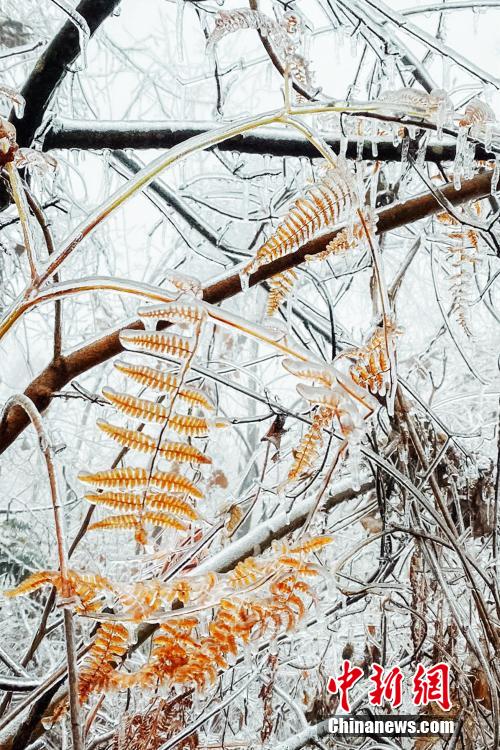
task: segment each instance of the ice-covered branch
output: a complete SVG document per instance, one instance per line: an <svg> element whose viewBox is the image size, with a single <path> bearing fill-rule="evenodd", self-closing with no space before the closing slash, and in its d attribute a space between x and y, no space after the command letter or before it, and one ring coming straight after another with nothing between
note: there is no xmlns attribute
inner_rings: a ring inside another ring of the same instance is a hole
<svg viewBox="0 0 500 750"><path fill-rule="evenodd" d="M51 363L30 383L25 392L41 412L52 402L53 395L78 376L121 352L122 348L117 330ZM432 191L381 210L378 217L377 233L381 234L425 218L442 210L441 204ZM333 231L316 238L302 246L298 251L284 256L263 266L249 278L249 285L254 286L283 271L297 266L304 262L306 256L320 253L338 232ZM452 185L446 186L440 193L455 206L490 195L492 173L488 171L462 183L461 190L456 191ZM238 272L234 272L208 285L204 290L204 300L215 304L242 292L241 280ZM15 407L9 411L0 427L0 451L4 451L27 426L28 421L22 409ZM141 328L142 324L137 321L127 328Z"/></svg>
<svg viewBox="0 0 500 750"><path fill-rule="evenodd" d="M57 118L51 124L44 138L45 151L56 149L164 149L173 147L190 138L208 133L215 127L212 122L160 121L131 121L127 122L111 121L88 121ZM309 141L297 133L290 133L277 128L264 128L256 132L247 132L219 143L216 149L242 153L317 158L319 153ZM361 153L362 159L385 161L401 161L402 144L395 145L392 138L375 137L363 140ZM453 161L456 153L455 143L451 141L442 142L432 141L426 146L425 160L434 163ZM347 144L346 157L352 159L359 158L360 138L350 138ZM491 152L478 143L475 149L475 158L481 161L492 157ZM341 151L340 137L327 137L326 141L337 154Z"/></svg>

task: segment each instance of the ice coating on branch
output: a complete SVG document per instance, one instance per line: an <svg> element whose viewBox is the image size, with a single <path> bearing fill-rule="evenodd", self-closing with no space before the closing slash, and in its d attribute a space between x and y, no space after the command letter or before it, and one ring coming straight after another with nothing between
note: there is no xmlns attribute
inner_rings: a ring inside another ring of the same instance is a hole
<svg viewBox="0 0 500 750"><path fill-rule="evenodd" d="M241 8L232 10L222 10L218 12L215 18L215 27L207 41L207 51L211 52L217 43L227 35L243 29L254 29L259 31L264 37L268 37L281 48L286 45L288 38L284 30L279 24L264 13L248 8Z"/></svg>
<svg viewBox="0 0 500 750"><path fill-rule="evenodd" d="M458 134L456 144L456 153L453 168L453 176L454 186L456 190L460 189L462 177L472 176L475 147L474 143L469 143L469 136L482 141L488 149L490 145L496 121L495 114L490 106L475 96L467 105L458 123Z"/></svg>
<svg viewBox="0 0 500 750"><path fill-rule="evenodd" d="M65 13L77 29L79 37L80 49L83 59L82 68L86 67L86 57L87 45L90 38L90 29L86 20L72 5L68 0L50 0Z"/></svg>
<svg viewBox="0 0 500 750"><path fill-rule="evenodd" d="M380 95L379 100L392 105L396 114L412 117L422 117L437 125L438 138L443 127L452 120L454 110L453 105L446 91L439 89L434 89L429 93L411 88L401 88L393 90L387 90Z"/></svg>
<svg viewBox="0 0 500 750"><path fill-rule="evenodd" d="M14 161L16 166L20 168L36 169L43 173L57 170L57 160L52 156L41 151L29 148L19 148L16 153Z"/></svg>
<svg viewBox="0 0 500 750"><path fill-rule="evenodd" d="M0 83L0 97L9 101L13 105L15 114L18 119L21 119L23 117L25 106L25 100L23 96L19 93L10 87Z"/></svg>
<svg viewBox="0 0 500 750"><path fill-rule="evenodd" d="M139 308L138 313L139 317L145 321L162 321L169 322L173 324L184 325L199 323L207 314L200 303L189 301L181 300Z"/></svg>

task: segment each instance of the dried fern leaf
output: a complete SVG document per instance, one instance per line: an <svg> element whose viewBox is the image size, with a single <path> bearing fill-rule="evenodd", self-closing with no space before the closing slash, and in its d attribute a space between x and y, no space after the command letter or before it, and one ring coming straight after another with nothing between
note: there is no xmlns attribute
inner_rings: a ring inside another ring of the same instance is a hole
<svg viewBox="0 0 500 750"><path fill-rule="evenodd" d="M328 407L318 410L313 417L311 425L303 437L296 451L294 451L294 461L288 473L288 481L292 482L298 480L302 475L310 473L316 464L323 444L323 430L326 424L331 421L333 416Z"/></svg>
<svg viewBox="0 0 500 750"><path fill-rule="evenodd" d="M180 414L173 414L170 418L168 423L169 427L180 435L192 437L201 437L206 435L211 428L226 428L230 424L228 420L221 418L216 418L208 420L204 418Z"/></svg>
<svg viewBox="0 0 500 750"><path fill-rule="evenodd" d="M118 530L135 528L145 522L158 526L172 528L181 531L185 531L189 528L177 518L168 514L160 512L152 512L146 511L140 518L135 514L126 514L107 517L90 525L89 530L95 530L114 529Z"/></svg>
<svg viewBox="0 0 500 750"><path fill-rule="evenodd" d="M361 224L355 224L351 232L348 228L341 230L326 246L325 250L319 253L312 255L306 255L305 260L309 262L324 261L333 255L338 255L356 249L363 237L363 229Z"/></svg>
<svg viewBox="0 0 500 750"><path fill-rule="evenodd" d="M256 256L244 269L245 276L254 273L263 265L295 251L321 231L343 219L357 203L356 193L351 175L345 169L339 168L329 169L325 177L307 189L304 196L299 197L285 218L273 234L257 252Z"/></svg>
<svg viewBox="0 0 500 750"><path fill-rule="evenodd" d="M298 274L292 269L290 269L272 277L269 283L270 290L268 296L266 310L266 315L270 317L274 315L279 309L281 305L287 298L290 294L298 278Z"/></svg>
<svg viewBox="0 0 500 750"><path fill-rule="evenodd" d="M146 468L126 467L106 470L92 474L82 472L77 476L81 482L100 487L131 489L153 487L161 490L184 493L198 499L203 498L203 493L186 477L175 472L169 472L155 471L151 474Z"/></svg>
<svg viewBox="0 0 500 750"><path fill-rule="evenodd" d="M390 387L390 361L386 345L394 346L395 337L402 332L393 325L386 325L386 330L377 328L364 347L345 352L345 355L355 359L355 363L350 367L350 374L355 383L374 394L385 395Z"/></svg>
<svg viewBox="0 0 500 750"><path fill-rule="evenodd" d="M156 354L172 357L176 359L187 359L193 353L193 341L191 338L170 333L163 331L155 331L155 332L127 329L120 332L120 342L124 348L134 351Z"/></svg>
<svg viewBox="0 0 500 750"><path fill-rule="evenodd" d="M433 122L445 124L453 117L454 110L452 103L447 94L444 90L435 90L430 93L419 91L413 88L406 87L393 90L388 90L380 95L379 100L393 105L392 110L401 114L412 114L416 116L421 116Z"/></svg>
<svg viewBox="0 0 500 750"><path fill-rule="evenodd" d="M103 387L102 392L103 396L120 411L128 416L150 422L163 423L167 420L169 413L168 407L163 404L146 399L136 397L123 393L119 393L108 387Z"/></svg>
<svg viewBox="0 0 500 750"><path fill-rule="evenodd" d="M97 425L103 432L111 437L121 445L136 451L148 453L154 453L156 452L168 461L174 461L178 463L185 462L205 464L212 464L212 459L194 446L180 442L163 442L158 446L156 439L142 432L112 425L102 420L98 420Z"/></svg>
<svg viewBox="0 0 500 750"><path fill-rule="evenodd" d="M198 323L206 317L206 313L202 305L196 302L175 301L173 302L139 308L138 313L139 317L144 320L158 320L169 322L173 324L193 324Z"/></svg>
<svg viewBox="0 0 500 750"><path fill-rule="evenodd" d="M86 701L90 694L96 691L106 689L117 663L127 650L128 646L128 631L122 624L114 622L104 622L100 627L82 666L79 676L79 691L82 704Z"/></svg>
<svg viewBox="0 0 500 750"><path fill-rule="evenodd" d="M177 398L187 403L191 406L201 408L212 413L215 409L213 404L205 392L199 389L193 388L180 388L180 380L176 375L166 372L162 372L147 366L131 364L123 361L117 361L113 364L117 370L121 372L134 381L155 391L172 394L177 392Z"/></svg>
<svg viewBox="0 0 500 750"><path fill-rule="evenodd" d="M316 551L329 544L333 541L333 537L328 535L320 535L307 540L298 545L292 547L288 549L288 553L293 555L298 554L308 554Z"/></svg>
<svg viewBox="0 0 500 750"><path fill-rule="evenodd" d="M207 51L211 51L218 42L227 35L243 29L254 29L259 31L264 37L271 36L280 47L287 43L283 32L275 21L265 14L259 11L247 8L239 8L239 9L219 11L215 18L215 27L207 39Z"/></svg>
<svg viewBox="0 0 500 750"><path fill-rule="evenodd" d="M317 383L329 387L333 387L337 382L335 375L330 369L309 362L305 362L285 357L282 361L282 366L291 374L300 379Z"/></svg>
<svg viewBox="0 0 500 750"><path fill-rule="evenodd" d="M463 117L459 122L459 126L464 127L488 123L493 123L497 120L495 114L490 105L476 97L467 104Z"/></svg>
<svg viewBox="0 0 500 750"><path fill-rule="evenodd" d="M55 571L39 571L32 574L18 585L14 588L4 592L5 597L14 597L22 595L26 595L31 593L46 585L52 585L60 589L61 581L61 577L59 572Z"/></svg>
<svg viewBox="0 0 500 750"><path fill-rule="evenodd" d="M60 597L63 593L68 597L74 600L75 611L83 614L102 610L103 603L103 592L110 591L114 588L107 579L97 574L83 575L69 569L67 579L64 583L59 571L42 571L32 574L14 589L5 592L5 596L12 597L31 593L46 585L54 586Z"/></svg>
<svg viewBox="0 0 500 750"><path fill-rule="evenodd" d="M144 506L159 510L163 510L175 515L184 516L190 519L195 520L199 517L197 512L188 502L177 495L162 493L137 493L104 492L100 493L89 493L85 495L86 500L95 505L101 505L112 508L116 510L123 510L132 512L139 510Z"/></svg>
<svg viewBox="0 0 500 750"><path fill-rule="evenodd" d="M234 589L245 588L255 583L263 574L263 566L254 557L249 557L237 564L233 571L231 571L228 575L227 581L229 586Z"/></svg>

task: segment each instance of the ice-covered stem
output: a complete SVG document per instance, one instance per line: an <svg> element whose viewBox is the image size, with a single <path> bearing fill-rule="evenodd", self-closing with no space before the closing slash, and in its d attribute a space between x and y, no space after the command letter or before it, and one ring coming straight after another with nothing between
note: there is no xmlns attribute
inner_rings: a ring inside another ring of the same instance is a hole
<svg viewBox="0 0 500 750"><path fill-rule="evenodd" d="M60 499L51 443L45 430L40 413L33 402L24 393L10 397L4 406L0 418L0 424L12 406L18 406L23 409L35 429L41 450L45 460L53 509L58 559L62 582L62 592L64 600L71 596L68 574L68 560L62 508ZM73 746L73 750L83 750L83 744L80 717L80 709L78 689L78 678L74 626L72 612L66 605L64 611L64 623L70 704L71 727Z"/></svg>
<svg viewBox="0 0 500 750"><path fill-rule="evenodd" d="M73 379L123 351L119 338L119 329L53 361L30 383L25 391L41 412L49 406L55 392L59 391ZM441 203L431 191L379 211L376 234L380 234L406 225L442 211ZM337 229L309 241L298 250L261 267L249 280L249 286L254 286L283 271L304 263L307 255L315 255L323 251L328 243L336 237ZM491 193L492 170L463 182L461 191L455 191L453 185L447 185L441 192L454 206L485 197ZM215 305L242 292L240 274L234 271L210 283L204 288L203 299ZM14 407L9 413L0 428L0 452L6 449L30 422L21 408ZM143 326L138 320L126 327L139 329ZM16 320L22 315L22 311L16 314Z"/></svg>
<svg viewBox="0 0 500 750"><path fill-rule="evenodd" d="M18 214L22 229L23 239L30 270L31 283L34 283L37 277L37 270L35 261L34 242L29 219L29 211L18 171L13 161L8 161L5 166Z"/></svg>

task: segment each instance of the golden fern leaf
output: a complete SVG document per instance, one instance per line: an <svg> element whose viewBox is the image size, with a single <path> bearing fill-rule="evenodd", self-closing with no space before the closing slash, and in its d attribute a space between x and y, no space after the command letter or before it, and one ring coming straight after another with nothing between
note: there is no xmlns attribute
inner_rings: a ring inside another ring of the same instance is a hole
<svg viewBox="0 0 500 750"><path fill-rule="evenodd" d="M180 388L180 379L174 374L167 372L162 372L147 366L130 364L123 361L118 361L114 363L115 368L136 382L158 392L177 393L177 398L187 403L191 406L201 408L207 411L212 412L216 409L204 391L194 388Z"/></svg>
<svg viewBox="0 0 500 750"><path fill-rule="evenodd" d="M218 428L224 428L230 425L228 420L219 417L209 420L204 418L181 414L176 413L171 416L168 423L169 427L180 435L195 437L205 436L211 427Z"/></svg>
<svg viewBox="0 0 500 750"><path fill-rule="evenodd" d="M252 557L249 557L237 564L233 571L231 571L228 575L227 581L229 586L234 589L243 588L250 586L263 576L264 569L261 563Z"/></svg>
<svg viewBox="0 0 500 750"><path fill-rule="evenodd" d="M300 379L318 383L327 387L333 387L337 381L334 373L326 367L308 362L304 362L290 358L284 358L281 365L291 374Z"/></svg>
<svg viewBox="0 0 500 750"><path fill-rule="evenodd" d="M147 511L140 517L135 514L126 514L107 517L90 525L89 530L97 530L114 529L118 530L135 528L145 522L158 526L172 528L181 531L186 531L188 527L174 516L169 515L161 512L151 512Z"/></svg>
<svg viewBox="0 0 500 750"><path fill-rule="evenodd" d="M140 509L144 505L157 510L164 510L174 515L184 516L190 519L195 520L200 516L190 504L176 495L161 493L138 493L138 494L114 492L102 492L104 493L88 494L84 495L88 502L97 505L103 505L118 510L127 510L132 512Z"/></svg>
<svg viewBox="0 0 500 750"><path fill-rule="evenodd" d="M92 474L80 473L77 478L82 482L101 487L120 488L127 489L152 487L162 490L185 493L197 499L203 498L203 493L186 477L175 472L166 472L156 471L151 474L146 468L126 467L106 470Z"/></svg>
<svg viewBox="0 0 500 750"><path fill-rule="evenodd" d="M136 331L132 329L127 329L120 332L120 342L125 349L142 352L165 355L178 359L186 359L192 354L193 348L193 341L191 338L161 331Z"/></svg>
<svg viewBox="0 0 500 750"><path fill-rule="evenodd" d="M363 237L363 229L361 224L355 224L351 232L349 229L342 229L326 246L325 250L319 253L312 255L306 255L305 260L309 262L322 261L326 260L333 255L338 255L357 248Z"/></svg>
<svg viewBox="0 0 500 750"><path fill-rule="evenodd" d="M14 597L31 593L46 585L52 585L59 589L61 585L61 577L59 572L55 571L39 571L32 574L18 585L14 588L4 592L5 597Z"/></svg>
<svg viewBox="0 0 500 750"><path fill-rule="evenodd" d="M324 178L309 187L303 196L299 197L285 218L273 234L257 252L256 256L244 269L245 276L254 273L262 266L278 258L295 251L322 230L344 218L357 202L354 185L351 175L345 169L333 168L328 170Z"/></svg>
<svg viewBox="0 0 500 750"><path fill-rule="evenodd" d="M95 638L82 666L79 676L79 691L82 704L86 701L90 694L96 691L106 689L117 663L127 650L128 646L128 631L122 624L114 622L103 622L97 632Z"/></svg>
<svg viewBox="0 0 500 750"><path fill-rule="evenodd" d="M120 411L133 418L151 422L163 423L168 419L169 409L163 404L146 399L135 397L125 393L119 393L108 387L104 387L102 391L103 396Z"/></svg>
<svg viewBox="0 0 500 750"><path fill-rule="evenodd" d="M266 310L266 315L270 317L276 313L281 305L290 294L299 276L292 268L276 275L271 278L269 282L270 290L268 296Z"/></svg>
<svg viewBox="0 0 500 750"><path fill-rule="evenodd" d="M298 545L288 549L288 553L293 555L296 554L308 554L316 551L329 544L333 541L333 537L326 535L320 535L307 540Z"/></svg>
<svg viewBox="0 0 500 750"><path fill-rule="evenodd" d="M206 316L206 312L203 308L201 304L196 302L175 301L173 302L139 308L138 313L139 317L145 320L157 320L166 321L175 324L192 324L200 322Z"/></svg>
<svg viewBox="0 0 500 750"><path fill-rule="evenodd" d="M383 329L377 328L365 346L361 348L345 352L346 356L354 358L355 362L350 369L350 375L356 384L375 394L384 396L390 386L390 363L387 350L386 335L390 346L392 346L395 338L401 331L393 326L388 325L385 334Z"/></svg>
<svg viewBox="0 0 500 750"><path fill-rule="evenodd" d="M317 410L313 417L311 425L303 437L296 451L294 451L294 461L288 473L288 481L295 481L312 470L316 463L323 443L323 429L328 422L332 420L333 416L328 407L324 407Z"/></svg>
<svg viewBox="0 0 500 750"><path fill-rule="evenodd" d="M208 464L212 464L212 459L194 446L185 443L177 442L163 442L158 446L156 439L140 431L119 427L108 423L102 420L98 420L96 424L100 429L111 437L122 446L141 452L150 453L156 452L168 461L197 463Z"/></svg>
<svg viewBox="0 0 500 750"><path fill-rule="evenodd" d="M112 591L112 585L108 580L99 575L93 574L82 575L73 570L68 570L68 577L66 583L66 591L63 587L63 581L61 575L58 571L42 571L32 574L14 589L5 592L5 596L12 597L31 593L45 585L51 585L55 587L60 597L63 593L71 598L75 598L75 611L83 614L102 610L104 591Z"/></svg>

